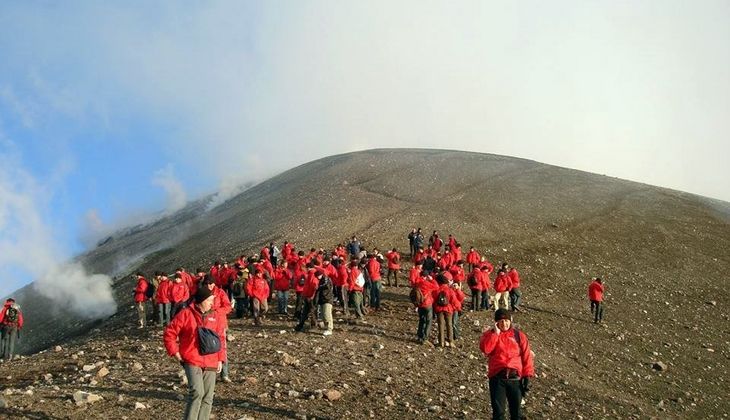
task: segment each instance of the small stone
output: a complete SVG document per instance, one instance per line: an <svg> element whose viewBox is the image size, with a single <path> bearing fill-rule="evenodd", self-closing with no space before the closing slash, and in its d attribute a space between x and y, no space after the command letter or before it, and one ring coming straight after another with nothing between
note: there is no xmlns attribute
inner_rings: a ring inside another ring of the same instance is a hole
<svg viewBox="0 0 730 420"><path fill-rule="evenodd" d="M134 405L135 410L142 409L147 409L147 406L144 404L140 402L135 402L135 407Z"/></svg>
<svg viewBox="0 0 730 420"><path fill-rule="evenodd" d="M388 395L386 395L385 398L387 405L392 406L396 405L392 397Z"/></svg>
<svg viewBox="0 0 730 420"><path fill-rule="evenodd" d="M143 366L142 364L138 362L134 362L133 367L132 365L132 370L135 371L139 371L143 370Z"/></svg>
<svg viewBox="0 0 730 420"><path fill-rule="evenodd" d="M258 379L254 377L247 377L245 380L246 384L251 385L255 385L258 383Z"/></svg>
<svg viewBox="0 0 730 420"><path fill-rule="evenodd" d="M97 367L96 366L92 364L90 365L84 365L82 368L82 369L84 372L88 372L93 370Z"/></svg>
<svg viewBox="0 0 730 420"><path fill-rule="evenodd" d="M299 396L300 395L298 391L294 390L289 390L288 392L288 396L294 398L298 398Z"/></svg>
<svg viewBox="0 0 730 420"><path fill-rule="evenodd" d="M88 393L83 391L76 391L73 395L74 402L78 405L83 405L87 403L92 403L104 399L100 396L95 394Z"/></svg>
<svg viewBox="0 0 730 420"><path fill-rule="evenodd" d="M110 373L108 368L104 367L102 367L97 373L97 377L102 378L106 376Z"/></svg>
<svg viewBox="0 0 730 420"><path fill-rule="evenodd" d="M334 401L338 400L342 397L342 393L339 391L332 389L325 391L324 396L325 398L330 401Z"/></svg>
<svg viewBox="0 0 730 420"><path fill-rule="evenodd" d="M359 370L361 371L357 371L356 373L361 376L363 376L367 373L363 370Z"/></svg>
<svg viewBox="0 0 730 420"><path fill-rule="evenodd" d="M287 353L283 353L281 363L285 366L293 366L297 367L300 365L300 361Z"/></svg>
<svg viewBox="0 0 730 420"><path fill-rule="evenodd" d="M652 366L653 369L659 371L666 371L668 367L667 366L666 364L660 361L656 361L658 362L654 362Z"/></svg>
<svg viewBox="0 0 730 420"><path fill-rule="evenodd" d="M442 409L441 406L435 405L428 407L428 411L430 412L437 413L441 412Z"/></svg>
<svg viewBox="0 0 730 420"><path fill-rule="evenodd" d="M59 345L58 345L54 347L54 351L56 352L60 352L64 349Z"/></svg>

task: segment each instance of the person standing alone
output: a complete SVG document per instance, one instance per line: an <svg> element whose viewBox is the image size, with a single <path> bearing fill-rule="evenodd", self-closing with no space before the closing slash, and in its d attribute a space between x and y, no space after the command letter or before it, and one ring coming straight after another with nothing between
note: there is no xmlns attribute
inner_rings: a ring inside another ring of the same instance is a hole
<svg viewBox="0 0 730 420"><path fill-rule="evenodd" d="M19 338L19 333L23 326L24 321L20 307L13 298L8 298L0 311L0 358L7 360L12 360L16 342Z"/></svg>
<svg viewBox="0 0 730 420"><path fill-rule="evenodd" d="M603 316L603 299L604 287L603 282L601 278L596 278L589 284L588 291L588 295L590 302L591 313L594 315L594 323L601 323Z"/></svg>

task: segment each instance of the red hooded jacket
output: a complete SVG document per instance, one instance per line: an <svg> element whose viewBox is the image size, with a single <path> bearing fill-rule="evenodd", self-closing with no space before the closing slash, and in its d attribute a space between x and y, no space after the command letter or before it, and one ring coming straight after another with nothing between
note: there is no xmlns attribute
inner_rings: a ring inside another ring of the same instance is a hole
<svg viewBox="0 0 730 420"><path fill-rule="evenodd" d="M518 272L515 268L511 268L508 274L510 278L511 282L511 289L515 289L520 287L520 277Z"/></svg>
<svg viewBox="0 0 730 420"><path fill-rule="evenodd" d="M515 369L520 377L534 377L534 373L533 358L527 336L522 331L518 331L520 338L519 345L515 338L515 333L512 327L506 331L502 331L498 334L492 329L487 330L481 337L479 346L481 350L488 358L488 377L493 377L506 368Z"/></svg>
<svg viewBox="0 0 730 420"><path fill-rule="evenodd" d="M452 313L454 310L453 303L456 298L453 289L447 284L440 284L438 288L432 291L433 307L435 313ZM437 304L438 300L438 296L444 292L449 303L445 306L441 306Z"/></svg>
<svg viewBox="0 0 730 420"><path fill-rule="evenodd" d="M473 250L468 253L466 257L466 261L468 264L475 265L479 264L479 263L481 259L480 254L475 250Z"/></svg>
<svg viewBox="0 0 730 420"><path fill-rule="evenodd" d="M462 307L465 296L464 292L459 288L453 288L454 300L452 305L454 310L454 312L462 312Z"/></svg>
<svg viewBox="0 0 730 420"><path fill-rule="evenodd" d="M511 290L511 281L510 277L506 274L502 272L500 272L494 282L494 287L495 291L499 293L504 292Z"/></svg>
<svg viewBox="0 0 730 420"><path fill-rule="evenodd" d="M182 280L179 282L173 282L169 287L169 301L172 303L178 303L185 302L189 300L189 290L186 284Z"/></svg>
<svg viewBox="0 0 730 420"><path fill-rule="evenodd" d="M168 279L162 279L159 284L156 291L156 302L159 304L165 304L170 303L170 289L172 282Z"/></svg>
<svg viewBox="0 0 730 420"><path fill-rule="evenodd" d="M270 294L270 290L268 282L260 275L256 275L248 279L246 286L246 293L251 296L259 300L259 302L265 302L268 298Z"/></svg>
<svg viewBox="0 0 730 420"><path fill-rule="evenodd" d="M380 267L381 267L376 257L373 257L368 260L366 267L371 281L376 282L381 280Z"/></svg>
<svg viewBox="0 0 730 420"><path fill-rule="evenodd" d="M147 299L146 293L149 287L149 282L142 276L138 277L138 281L134 291L134 296L136 304L137 303L145 302Z"/></svg>
<svg viewBox="0 0 730 420"><path fill-rule="evenodd" d="M351 267L348 277L348 290L352 292L362 292L365 285L358 285L356 281L361 273L360 269L357 267Z"/></svg>
<svg viewBox="0 0 730 420"><path fill-rule="evenodd" d="M22 329L24 321L22 313L18 305L11 301L6 301L3 307L0 311L0 324L9 324L11 323L9 319L6 319L6 315L7 311L11 306L15 306L15 308L18 312L18 315L16 323L18 330Z"/></svg>
<svg viewBox="0 0 730 420"><path fill-rule="evenodd" d="M398 252L394 252L391 250L385 254L385 256L387 260L387 268L390 270L399 270L400 266L399 262L401 257L399 253Z"/></svg>
<svg viewBox="0 0 730 420"><path fill-rule="evenodd" d="M278 267L275 271L274 276L274 280L273 284L274 290L279 291L288 291L291 287L291 274L288 268L284 268Z"/></svg>
<svg viewBox="0 0 730 420"><path fill-rule="evenodd" d="M463 282L465 278L465 274L463 268L457 265L453 265L449 270L455 282L459 283Z"/></svg>
<svg viewBox="0 0 730 420"><path fill-rule="evenodd" d="M317 269L311 268L307 273L305 277L305 283L303 287L302 296L303 298L310 299L314 298L315 295L319 286L318 272Z"/></svg>
<svg viewBox="0 0 730 420"><path fill-rule="evenodd" d="M422 277L420 275L415 286L415 287L419 288L424 298L422 303L418 307L422 309L426 309L432 307L434 303L433 292L438 289L439 286L434 279L430 276Z"/></svg>
<svg viewBox="0 0 730 420"><path fill-rule="evenodd" d="M224 331L227 324L225 313L220 309L214 309L203 315L195 304L181 310L165 329L163 339L168 355L173 356L179 351L184 363L201 368L216 369L219 363L226 360L226 341ZM221 348L219 352L208 355L200 355L197 330L198 325L215 331L221 339Z"/></svg>
<svg viewBox="0 0 730 420"><path fill-rule="evenodd" d="M590 300L595 301L602 302L603 299L604 285L595 280L589 284L588 291L588 296Z"/></svg>
<svg viewBox="0 0 730 420"><path fill-rule="evenodd" d="M334 286L343 287L346 289L348 288L348 276L349 274L346 266L343 261L337 269L337 274L336 278L332 278Z"/></svg>

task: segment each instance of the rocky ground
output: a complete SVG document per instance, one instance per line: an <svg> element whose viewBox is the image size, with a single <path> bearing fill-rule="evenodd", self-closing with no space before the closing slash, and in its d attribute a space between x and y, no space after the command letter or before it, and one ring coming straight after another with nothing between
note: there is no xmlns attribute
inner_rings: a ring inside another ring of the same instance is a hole
<svg viewBox="0 0 730 420"><path fill-rule="evenodd" d="M508 261L521 272L527 312L518 314L516 320L529 336L536 355L538 377L526 402L530 418L727 418L730 412L728 373L730 346L727 275L730 270L730 229L728 204L664 189L507 157L447 151L378 150L331 157L299 167L254 187L210 212L200 213L201 204L180 215L114 238L81 258L99 270L127 267L119 273L202 266L257 249L269 241L292 240L298 247L331 246L355 233L370 246L406 248L405 235L413 225L455 234L467 250L473 244L494 263ZM478 338L491 313L466 313L462 321L463 337L458 348L443 350L414 343L416 318L404 288L385 290L385 310L368 316L366 325L338 320L333 337L292 333L293 322L272 316L263 328L254 327L250 320L231 320L231 352L233 383L219 385L214 412L218 418L396 418L486 418L489 411L484 377L485 361L477 349ZM181 410L184 390L177 365L163 353L160 330L135 330L131 297L132 279L120 277L114 288L121 310L111 318L91 324L78 319L48 316L48 309L27 296L28 331L46 350L0 366L1 418L176 418ZM606 324L592 324L585 292L591 276L603 276L607 285ZM103 397L98 402L79 391Z"/></svg>

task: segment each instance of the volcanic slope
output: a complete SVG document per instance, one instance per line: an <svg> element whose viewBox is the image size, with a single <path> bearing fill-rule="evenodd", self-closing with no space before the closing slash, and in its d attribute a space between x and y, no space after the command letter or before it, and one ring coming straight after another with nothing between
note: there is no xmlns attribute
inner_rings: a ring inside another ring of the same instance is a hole
<svg viewBox="0 0 730 420"><path fill-rule="evenodd" d="M126 271L206 267L213 261L256 251L269 242L293 241L298 248L330 247L355 234L369 247L407 249L406 235L412 226L456 236L466 252L473 245L494 264L507 260L520 271L526 312L516 315L516 321L527 334L536 354L537 379L526 401L529 415L538 418L721 418L730 412L728 374L730 347L727 277L730 267L729 204L680 192L509 157L453 151L390 149L351 153L317 160L271 178L210 211L194 210L127 233L80 257L95 270L113 270L116 254L141 255ZM385 310L367 316L367 324L355 324L338 314L334 336L291 333L292 321L272 316L263 328L254 328L250 320L231 320L231 355L233 384L219 384L214 408L217 418L272 418L304 416L323 418L401 417L488 418L489 400L484 378L485 364L476 344L483 327L491 324L491 312L465 312L461 322L463 333L458 349L443 350L414 343L416 318L404 288L385 289ZM0 366L8 406L0 415L60 418L163 418L182 409L178 366L163 355L159 330L136 331L131 298L132 280L126 275L114 285L121 311L84 335L65 341L61 352L47 351ZM586 290L591 275L604 277L608 291L604 325L591 323ZM78 407L70 397L78 389L100 394L105 400ZM315 390L338 389L343 397L331 402ZM53 337L53 331L39 329L28 333ZM97 372L103 364L111 372L102 378ZM148 407L134 411L136 401ZM85 373L83 365L99 365Z"/></svg>

